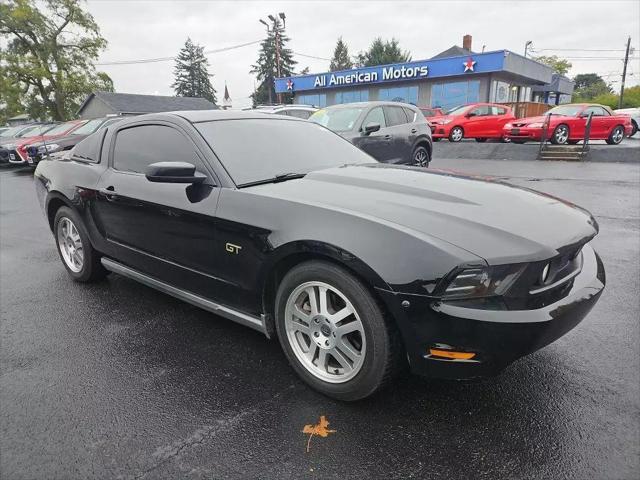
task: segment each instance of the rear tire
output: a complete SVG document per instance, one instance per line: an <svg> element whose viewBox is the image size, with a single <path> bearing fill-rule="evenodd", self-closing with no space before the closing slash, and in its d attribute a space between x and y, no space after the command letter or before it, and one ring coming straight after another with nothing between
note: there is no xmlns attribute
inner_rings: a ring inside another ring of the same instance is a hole
<svg viewBox="0 0 640 480"><path fill-rule="evenodd" d="M420 145L415 148L412 154L411 160L413 165L428 168L429 164L431 160L429 152L427 148Z"/></svg>
<svg viewBox="0 0 640 480"><path fill-rule="evenodd" d="M624 127L621 125L617 125L611 132L609 136L606 140L606 143L612 145L617 145L621 143L624 138Z"/></svg>
<svg viewBox="0 0 640 480"><path fill-rule="evenodd" d="M311 387L328 396L339 400L354 401L368 397L389 383L397 374L403 365L404 351L395 325L385 318L381 309L368 289L356 278L339 266L326 262L314 260L296 266L285 275L278 289L275 304L276 329L282 347L289 362L298 375Z"/></svg>
<svg viewBox="0 0 640 480"><path fill-rule="evenodd" d="M638 131L638 124L634 121L632 121L632 131L630 135L630 137L635 135Z"/></svg>
<svg viewBox="0 0 640 480"><path fill-rule="evenodd" d="M58 209L54 219L54 235L59 255L68 273L77 282L94 282L102 279L109 273L100 263L100 255L92 246L86 229L80 216L73 210L66 206Z"/></svg>

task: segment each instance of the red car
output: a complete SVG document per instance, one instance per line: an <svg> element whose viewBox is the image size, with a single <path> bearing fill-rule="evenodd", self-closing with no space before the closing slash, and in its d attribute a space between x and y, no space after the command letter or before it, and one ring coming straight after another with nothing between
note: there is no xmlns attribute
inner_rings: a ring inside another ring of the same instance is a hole
<svg viewBox="0 0 640 480"><path fill-rule="evenodd" d="M444 114L443 110L441 108L433 107L419 107L420 110L427 119L431 119L431 118L443 116Z"/></svg>
<svg viewBox="0 0 640 480"><path fill-rule="evenodd" d="M590 140L605 140L609 144L619 144L625 136L630 136L633 130L633 126L629 115L612 113L608 107L596 104L568 104L554 107L543 116L531 117L518 119L505 125L503 131L504 136L515 143L523 143L527 141L541 141L543 134L543 126L547 115L550 115L549 125L546 136L553 144L575 144L584 138L586 122L590 112L592 116L590 135Z"/></svg>
<svg viewBox="0 0 640 480"><path fill-rule="evenodd" d="M86 120L74 120L63 123L49 130L43 135L20 138L15 139L15 142L8 144L4 144L0 147L9 151L8 153L9 162L18 164L27 163L27 156L28 158L27 147L33 143L40 143L62 137L68 135L88 121Z"/></svg>
<svg viewBox="0 0 640 480"><path fill-rule="evenodd" d="M452 142L458 142L465 138L475 138L479 143L491 138L496 139L503 139L503 126L515 119L511 109L503 105L487 103L475 103L458 107L450 111L446 115L434 118L430 120L435 127L432 137L436 141L442 138L447 138Z"/></svg>

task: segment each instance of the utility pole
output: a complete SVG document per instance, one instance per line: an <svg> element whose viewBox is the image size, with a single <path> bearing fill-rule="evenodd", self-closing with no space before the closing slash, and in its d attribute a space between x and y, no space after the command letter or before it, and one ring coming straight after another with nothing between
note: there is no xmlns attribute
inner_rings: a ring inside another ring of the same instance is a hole
<svg viewBox="0 0 640 480"><path fill-rule="evenodd" d="M628 60L630 51L630 47L631 37L629 36L628 38L625 57L622 76L621 86L619 100L618 108L622 108L624 90L626 75Z"/></svg>
<svg viewBox="0 0 640 480"><path fill-rule="evenodd" d="M533 42L530 40L525 43L524 54L525 59L527 57L528 49L529 46L532 45Z"/></svg>
<svg viewBox="0 0 640 480"><path fill-rule="evenodd" d="M277 77L281 77L281 65L280 56L281 42L279 30L278 25L278 20L272 15L268 15L268 17L272 23L272 27L274 34L275 44L276 66L277 71L276 73ZM286 18L285 14L281 12L277 15L282 19L283 29L285 26ZM270 31L269 26L264 20L260 19L259 21L266 26L268 35ZM278 103L282 103L282 93L277 94ZM273 103L271 89L269 89L269 99L270 103Z"/></svg>

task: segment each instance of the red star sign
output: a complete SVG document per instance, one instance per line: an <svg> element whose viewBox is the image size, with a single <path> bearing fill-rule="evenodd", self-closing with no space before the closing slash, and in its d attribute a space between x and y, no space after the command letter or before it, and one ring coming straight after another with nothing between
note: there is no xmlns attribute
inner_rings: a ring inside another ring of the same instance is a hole
<svg viewBox="0 0 640 480"><path fill-rule="evenodd" d="M290 79L288 79L286 85L287 86L287 90L293 90L293 86L294 84L292 80Z"/></svg>
<svg viewBox="0 0 640 480"><path fill-rule="evenodd" d="M464 72L470 71L472 72L474 71L474 67L476 63L476 61L475 61L470 57L467 61L463 62L464 68L465 66Z"/></svg>

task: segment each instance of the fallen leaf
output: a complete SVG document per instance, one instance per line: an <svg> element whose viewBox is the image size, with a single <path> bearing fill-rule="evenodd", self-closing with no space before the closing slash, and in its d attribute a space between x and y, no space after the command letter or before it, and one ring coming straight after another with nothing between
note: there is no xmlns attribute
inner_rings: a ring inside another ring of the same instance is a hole
<svg viewBox="0 0 640 480"><path fill-rule="evenodd" d="M327 428L329 423L323 414L320 418L318 423L314 425L312 424L308 424L304 426L302 433L309 434L309 438L307 443L307 447L306 451L309 452L311 439L314 435L319 436L325 438L330 434L336 432L336 430L331 430Z"/></svg>

